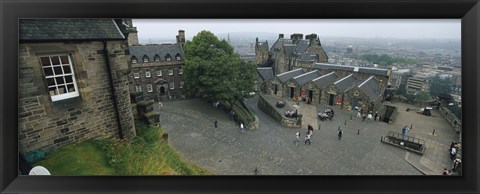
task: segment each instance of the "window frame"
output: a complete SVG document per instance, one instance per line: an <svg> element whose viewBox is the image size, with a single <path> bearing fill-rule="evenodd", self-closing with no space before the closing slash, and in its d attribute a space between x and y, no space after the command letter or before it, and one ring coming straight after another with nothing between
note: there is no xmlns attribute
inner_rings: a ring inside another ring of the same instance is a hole
<svg viewBox="0 0 480 194"><path fill-rule="evenodd" d="M165 61L171 61L172 60L171 55L167 54L165 57Z"/></svg>
<svg viewBox="0 0 480 194"><path fill-rule="evenodd" d="M148 93L152 93L153 92L153 88L152 84L147 84L147 91Z"/></svg>
<svg viewBox="0 0 480 194"><path fill-rule="evenodd" d="M162 77L163 75L162 70L157 70L157 77Z"/></svg>
<svg viewBox="0 0 480 194"><path fill-rule="evenodd" d="M140 77L140 73L138 72L134 72L133 75L134 79L139 79Z"/></svg>
<svg viewBox="0 0 480 194"><path fill-rule="evenodd" d="M169 76L174 75L174 70L175 69L171 68L168 70L168 75L171 75Z"/></svg>
<svg viewBox="0 0 480 194"><path fill-rule="evenodd" d="M178 74L181 75L183 74L183 69L184 68L180 67L178 69Z"/></svg>
<svg viewBox="0 0 480 194"><path fill-rule="evenodd" d="M145 57L144 55L142 59L143 63L148 63L149 61L149 57L145 55Z"/></svg>
<svg viewBox="0 0 480 194"><path fill-rule="evenodd" d="M138 63L138 59L134 56L132 56L131 59L131 63L134 64Z"/></svg>
<svg viewBox="0 0 480 194"><path fill-rule="evenodd" d="M184 84L184 81L180 81L180 85L179 88L182 89Z"/></svg>
<svg viewBox="0 0 480 194"><path fill-rule="evenodd" d="M79 97L80 95L76 78L73 66L73 62L71 54L59 53L57 54L43 55L39 55L38 57L47 89L48 94L49 94L52 101L53 102ZM42 58L47 58L49 62L49 66L44 66L43 61L42 63ZM60 64L54 65L51 59L57 57ZM44 70L50 68L52 72L52 75L47 76ZM52 95L50 88L52 88L55 87L58 94ZM74 92L68 92L68 85L73 85ZM68 61L67 63L63 63L62 57L67 56ZM53 87L49 85L48 80L49 79L53 80L54 84ZM62 89L66 89L65 93L60 94L60 90L59 86L62 86ZM59 84L57 82L58 78L63 78L63 83ZM59 66L62 73L57 75L55 70L58 70ZM70 73L65 73L65 66L68 66ZM71 77L71 82L67 82L67 77Z"/></svg>
<svg viewBox="0 0 480 194"><path fill-rule="evenodd" d="M150 78L151 77L151 73L150 70L145 70L145 76L146 78Z"/></svg>
<svg viewBox="0 0 480 194"><path fill-rule="evenodd" d="M175 89L175 85L173 80L172 82L169 82L169 88L170 90L174 90Z"/></svg>
<svg viewBox="0 0 480 194"><path fill-rule="evenodd" d="M135 91L138 92L142 92L142 86L140 85L136 85L135 87Z"/></svg>
<svg viewBox="0 0 480 194"><path fill-rule="evenodd" d="M180 54L177 54L176 56L176 60L179 61L181 61L182 56L181 58Z"/></svg>

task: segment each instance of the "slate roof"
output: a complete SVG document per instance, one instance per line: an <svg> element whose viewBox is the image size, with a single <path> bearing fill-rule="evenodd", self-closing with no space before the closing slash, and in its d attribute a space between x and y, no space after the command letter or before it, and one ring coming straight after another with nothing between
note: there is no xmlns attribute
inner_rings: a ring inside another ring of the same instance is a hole
<svg viewBox="0 0 480 194"><path fill-rule="evenodd" d="M315 70L295 77L293 78L296 83L300 86L302 86L308 82L321 76L320 72L316 70Z"/></svg>
<svg viewBox="0 0 480 194"><path fill-rule="evenodd" d="M19 19L19 39L22 41L55 41L78 40L117 40L126 39L113 19Z"/></svg>
<svg viewBox="0 0 480 194"><path fill-rule="evenodd" d="M339 77L334 73L336 72L331 72L331 73L324 75L313 80L312 80L315 85L317 85L318 88L322 89L334 83Z"/></svg>
<svg viewBox="0 0 480 194"><path fill-rule="evenodd" d="M307 48L308 49L310 42L309 40L299 40L296 42L296 46L294 52L298 53L298 54L306 52Z"/></svg>
<svg viewBox="0 0 480 194"><path fill-rule="evenodd" d="M359 85L358 84L358 88L362 91L369 97L371 101L377 101L380 96L377 92L378 82L373 75L366 80L364 81ZM383 93L383 91L380 92Z"/></svg>
<svg viewBox="0 0 480 194"><path fill-rule="evenodd" d="M302 61L316 61L316 55L310 55L309 53L305 52L303 53L302 53L300 57L298 59Z"/></svg>
<svg viewBox="0 0 480 194"><path fill-rule="evenodd" d="M306 72L302 69L297 69L293 70L279 74L278 73L277 77L282 83L284 83L290 79L297 76L305 73Z"/></svg>
<svg viewBox="0 0 480 194"><path fill-rule="evenodd" d="M369 74L374 75L388 76L388 70L386 69L375 68L361 67L348 66L332 64L321 63L317 63L313 65L313 68L320 69L339 70L353 72L357 72Z"/></svg>
<svg viewBox="0 0 480 194"><path fill-rule="evenodd" d="M160 57L160 61L165 61L165 57L166 57L168 53L171 57L171 61L176 61L176 55L180 53L181 60L184 60L184 54L182 49L180 45L178 44L157 44L153 45L145 45L131 46L129 47L130 53L130 57L136 56L138 63L143 63L143 59L144 55L148 56L150 62L154 61L155 56L157 55Z"/></svg>
<svg viewBox="0 0 480 194"><path fill-rule="evenodd" d="M356 77L351 74L339 80L334 83L340 92L342 93L346 92L354 87L358 81Z"/></svg>
<svg viewBox="0 0 480 194"><path fill-rule="evenodd" d="M274 77L273 73L273 69L270 67L260 67L262 68L257 68L257 71L260 76L261 77L263 81L267 81L273 79Z"/></svg>
<svg viewBox="0 0 480 194"><path fill-rule="evenodd" d="M268 42L266 41L264 42L258 42L256 43L259 49L263 49L268 50L269 49L268 44Z"/></svg>

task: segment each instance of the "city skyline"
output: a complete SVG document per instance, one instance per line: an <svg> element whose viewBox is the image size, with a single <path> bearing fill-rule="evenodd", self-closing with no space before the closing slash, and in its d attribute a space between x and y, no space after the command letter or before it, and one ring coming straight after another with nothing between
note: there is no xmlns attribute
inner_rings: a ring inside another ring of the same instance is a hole
<svg viewBox="0 0 480 194"><path fill-rule="evenodd" d="M207 30L215 34L240 32L281 33L287 37L291 34L296 33L308 34L315 33L322 37L329 37L374 38L415 39L440 39L461 40L461 19L423 19L419 20L409 19L325 19L288 19L284 20L272 19L263 19L259 20L253 19L244 20L236 19L133 19L133 25L137 27L138 33L140 39L168 39L172 40L178 34L178 30L185 30L185 37L188 41L199 32L203 30Z"/></svg>

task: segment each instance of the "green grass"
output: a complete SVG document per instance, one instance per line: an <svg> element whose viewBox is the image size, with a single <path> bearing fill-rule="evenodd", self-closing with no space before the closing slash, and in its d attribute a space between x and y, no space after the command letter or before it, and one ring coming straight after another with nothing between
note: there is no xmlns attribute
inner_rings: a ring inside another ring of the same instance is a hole
<svg viewBox="0 0 480 194"><path fill-rule="evenodd" d="M162 139L163 130L158 127L153 127L146 125L141 124L136 125L137 135L134 139L126 141L125 140L107 139L91 140L76 144L62 147L55 153L34 165L44 166L50 171L52 175L211 175L211 173L193 164L184 161L174 148L172 148L165 139Z"/></svg>
<svg viewBox="0 0 480 194"><path fill-rule="evenodd" d="M102 151L96 147L95 143L91 141L87 141L82 143L72 145L68 145L61 148L53 154L48 156L47 159L37 162L32 166L38 166L38 165L46 167L52 175L110 175L114 174L114 169L107 165L107 161Z"/></svg>

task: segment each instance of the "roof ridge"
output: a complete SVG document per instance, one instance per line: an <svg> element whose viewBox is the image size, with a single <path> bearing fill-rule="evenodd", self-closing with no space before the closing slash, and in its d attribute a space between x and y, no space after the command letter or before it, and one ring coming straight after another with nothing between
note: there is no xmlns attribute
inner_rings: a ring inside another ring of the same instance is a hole
<svg viewBox="0 0 480 194"><path fill-rule="evenodd" d="M352 77L353 75L354 74L349 74L349 75L342 78L343 79L338 80L335 82L334 83L335 85L339 83L340 82L341 82L349 77Z"/></svg>
<svg viewBox="0 0 480 194"><path fill-rule="evenodd" d="M311 81L316 81L320 79L322 79L335 73L335 71L333 71L329 73L321 76L317 78L316 78L313 80Z"/></svg>

